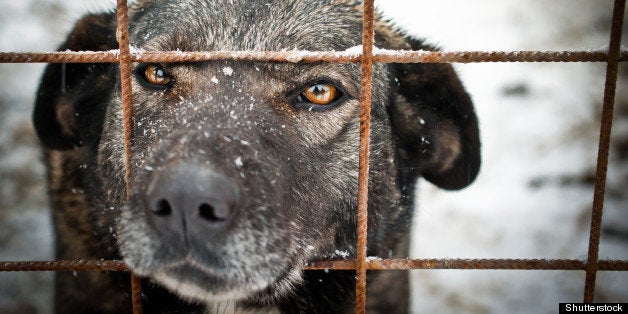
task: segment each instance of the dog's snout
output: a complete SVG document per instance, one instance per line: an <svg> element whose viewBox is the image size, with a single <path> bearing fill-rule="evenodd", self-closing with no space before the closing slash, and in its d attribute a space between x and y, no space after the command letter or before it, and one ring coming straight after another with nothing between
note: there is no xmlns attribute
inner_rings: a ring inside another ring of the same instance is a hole
<svg viewBox="0 0 628 314"><path fill-rule="evenodd" d="M196 215L195 211L198 211L199 218L204 219L209 222L223 222L228 220L233 211L237 209L230 205L226 201L213 199L201 200L199 201L203 203L193 202L189 203L186 199L164 197L156 201L148 202L153 205L149 208L155 216L167 217L173 214L173 205L176 210L187 211L191 212L185 214L191 216ZM154 201L155 197L148 196ZM160 195L154 195L159 199Z"/></svg>
<svg viewBox="0 0 628 314"><path fill-rule="evenodd" d="M201 234L206 235L213 232L225 232L231 225L238 213L240 204L240 191L237 185L224 176L201 166L193 165L173 165L155 173L147 190L145 206L149 220L160 234L175 235L187 237L193 237Z"/></svg>

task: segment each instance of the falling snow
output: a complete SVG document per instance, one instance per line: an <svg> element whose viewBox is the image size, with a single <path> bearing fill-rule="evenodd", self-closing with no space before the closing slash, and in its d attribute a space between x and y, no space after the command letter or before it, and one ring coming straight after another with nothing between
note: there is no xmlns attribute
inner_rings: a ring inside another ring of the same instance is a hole
<svg viewBox="0 0 628 314"><path fill-rule="evenodd" d="M226 76L232 76L234 71L233 70L231 67L224 67L222 70L223 74Z"/></svg>
<svg viewBox="0 0 628 314"><path fill-rule="evenodd" d="M239 168L242 168L243 166L243 162L241 157L237 157L234 161L236 166Z"/></svg>

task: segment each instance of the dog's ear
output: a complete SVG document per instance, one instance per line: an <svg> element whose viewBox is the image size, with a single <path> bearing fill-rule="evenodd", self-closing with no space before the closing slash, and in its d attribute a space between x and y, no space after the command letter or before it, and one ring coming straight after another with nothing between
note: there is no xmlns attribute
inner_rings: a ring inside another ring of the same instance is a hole
<svg viewBox="0 0 628 314"><path fill-rule="evenodd" d="M102 129L102 121L106 105L105 101L115 84L112 74L115 68L113 64L99 63L92 64L82 63L74 64L49 64L46 68L39 86L33 114L34 126L41 141L46 147L59 150L65 150L80 146L91 140L97 139ZM117 48L115 33L116 25L115 16L111 13L87 15L78 21L70 35L58 50L89 51L103 51Z"/></svg>
<svg viewBox="0 0 628 314"><path fill-rule="evenodd" d="M464 188L474 180L479 170L481 161L478 123L472 102L454 70L450 64L432 64L412 63L410 64L391 64L397 91L393 104L389 109L392 125L397 141L397 150L402 162L402 172L409 176L405 179L413 180L418 176L422 176L434 184L442 188L452 190ZM406 39L412 50L431 49L418 40Z"/></svg>

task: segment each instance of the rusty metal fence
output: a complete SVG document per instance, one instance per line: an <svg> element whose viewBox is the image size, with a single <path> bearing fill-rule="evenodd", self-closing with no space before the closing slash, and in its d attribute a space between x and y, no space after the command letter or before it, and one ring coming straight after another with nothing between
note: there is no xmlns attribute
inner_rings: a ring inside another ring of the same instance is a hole
<svg viewBox="0 0 628 314"><path fill-rule="evenodd" d="M131 81L131 62L193 62L217 60L245 60L283 62L348 62L361 64L361 95L358 194L357 257L353 260L331 261L319 261L304 265L303 270L317 270L324 269L356 271L356 313L365 313L366 295L366 270L454 269L475 270L557 270L586 271L583 302L590 303L594 301L596 278L598 271L628 271L628 260L599 260L599 248L608 163L611 132L619 63L628 61L628 51L621 51L621 39L626 0L614 0L612 26L608 51L521 51L507 52L465 51L443 52L421 51L374 51L374 0L364 0L362 52L294 51L262 51L162 52L132 52L129 41L127 0L117 0L117 38L120 50L99 52L80 52L76 51L60 52L28 53L0 52L0 63L119 63L122 99L124 108L125 152L130 155L130 132L133 119ZM588 256L586 260L564 259L366 259L368 184L368 173L372 71L374 62L399 63L467 63L490 62L603 62L607 64L593 202L591 213ZM0 262L0 272L17 271L130 271L122 261L42 261ZM133 313L142 313L140 279L131 273ZM129 187L130 166L126 164L127 196Z"/></svg>

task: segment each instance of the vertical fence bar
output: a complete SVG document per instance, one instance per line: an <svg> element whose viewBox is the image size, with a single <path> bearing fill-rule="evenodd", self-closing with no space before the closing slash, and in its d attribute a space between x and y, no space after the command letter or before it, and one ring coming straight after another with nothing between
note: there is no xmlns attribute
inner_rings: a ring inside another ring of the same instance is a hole
<svg viewBox="0 0 628 314"><path fill-rule="evenodd" d="M374 31L373 27L374 13L374 0L365 0L363 12L363 34L362 43L363 47L361 63L361 91L360 102L361 106L360 115L360 139L359 162L358 189L357 226L356 283L356 313L361 314L365 313L366 307L366 278L367 272L366 257L367 251L368 207L369 156L370 144L370 129L372 86Z"/></svg>
<svg viewBox="0 0 628 314"><path fill-rule="evenodd" d="M141 278L131 273L131 287L132 309L132 313L137 314L142 314L143 310L142 305L141 299L142 301L141 292Z"/></svg>
<svg viewBox="0 0 628 314"><path fill-rule="evenodd" d="M623 19L625 7L625 0L615 0L614 4L612 25L608 55L606 79L601 123L597 165L590 233L588 257L586 265L586 272L584 298L584 302L589 303L594 301L596 277L598 269L599 251L602 218L606 183L613 113L615 95L618 73L618 65L620 54Z"/></svg>
<svg viewBox="0 0 628 314"><path fill-rule="evenodd" d="M117 0L117 19L118 25L116 35L119 45L119 57L121 87L123 113L124 145L125 151L125 175L126 191L127 199L130 195L131 151L132 125L133 127L132 97L131 70L131 59L129 35L128 8L126 0ZM132 308L134 314L142 314L141 289L141 282L140 278L131 273L130 277L131 283Z"/></svg>
<svg viewBox="0 0 628 314"><path fill-rule="evenodd" d="M130 194L130 179L131 147L132 125L132 101L131 70L131 63L130 46L128 34L128 13L126 0L118 0L117 13L117 19L118 25L116 35L119 45L119 56L120 72L123 113L124 140L125 156L125 174L126 190L127 198Z"/></svg>

